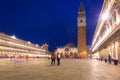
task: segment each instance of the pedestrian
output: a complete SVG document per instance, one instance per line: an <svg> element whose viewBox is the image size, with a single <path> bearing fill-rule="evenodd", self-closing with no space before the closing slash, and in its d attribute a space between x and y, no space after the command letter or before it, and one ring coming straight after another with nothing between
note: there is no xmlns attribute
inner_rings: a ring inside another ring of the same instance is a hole
<svg viewBox="0 0 120 80"><path fill-rule="evenodd" d="M108 58L110 64L111 62L111 55L109 53Z"/></svg>
<svg viewBox="0 0 120 80"><path fill-rule="evenodd" d="M55 65L55 58L56 58L54 53L52 53L51 56L51 65Z"/></svg>
<svg viewBox="0 0 120 80"><path fill-rule="evenodd" d="M101 60L102 62L103 58L102 56L100 60Z"/></svg>
<svg viewBox="0 0 120 80"><path fill-rule="evenodd" d="M61 57L59 53L57 53L57 65L60 65L60 59Z"/></svg>
<svg viewBox="0 0 120 80"><path fill-rule="evenodd" d="M27 61L29 57L28 55L25 56L26 58Z"/></svg>

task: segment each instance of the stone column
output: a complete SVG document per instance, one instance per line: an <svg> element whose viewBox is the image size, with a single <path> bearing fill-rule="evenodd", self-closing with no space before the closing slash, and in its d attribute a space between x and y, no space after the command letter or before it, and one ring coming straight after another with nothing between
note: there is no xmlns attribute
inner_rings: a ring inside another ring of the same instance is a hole
<svg viewBox="0 0 120 80"><path fill-rule="evenodd" d="M111 50L110 49L111 45L109 45L108 48L108 52L111 56Z"/></svg>
<svg viewBox="0 0 120 80"><path fill-rule="evenodd" d="M118 48L118 59L120 62L120 40L117 42L119 43Z"/></svg>
<svg viewBox="0 0 120 80"><path fill-rule="evenodd" d="M114 54L113 56L114 52L114 43L112 43L111 46L111 54L113 60L114 58Z"/></svg>
<svg viewBox="0 0 120 80"><path fill-rule="evenodd" d="M118 50L119 46L119 42L117 41L115 41L115 59L119 60L118 59L118 52L119 48Z"/></svg>

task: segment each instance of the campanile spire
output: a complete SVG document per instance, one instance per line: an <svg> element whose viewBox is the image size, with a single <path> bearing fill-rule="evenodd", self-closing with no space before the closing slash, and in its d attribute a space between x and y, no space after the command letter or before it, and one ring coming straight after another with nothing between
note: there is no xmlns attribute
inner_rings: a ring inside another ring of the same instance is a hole
<svg viewBox="0 0 120 80"><path fill-rule="evenodd" d="M85 12L85 11L82 0L81 0L79 10L79 12Z"/></svg>

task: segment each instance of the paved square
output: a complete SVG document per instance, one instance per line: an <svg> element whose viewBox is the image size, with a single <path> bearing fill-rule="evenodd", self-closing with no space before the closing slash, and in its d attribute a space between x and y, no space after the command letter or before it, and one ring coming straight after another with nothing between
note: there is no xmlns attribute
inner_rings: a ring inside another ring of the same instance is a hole
<svg viewBox="0 0 120 80"><path fill-rule="evenodd" d="M51 66L50 64L50 60L46 59L30 59L29 61L23 60L15 60L11 61L8 59L0 59L0 80L120 80L120 65L115 66L115 65L103 62L97 60L89 59L62 59L61 61L61 65L59 66Z"/></svg>

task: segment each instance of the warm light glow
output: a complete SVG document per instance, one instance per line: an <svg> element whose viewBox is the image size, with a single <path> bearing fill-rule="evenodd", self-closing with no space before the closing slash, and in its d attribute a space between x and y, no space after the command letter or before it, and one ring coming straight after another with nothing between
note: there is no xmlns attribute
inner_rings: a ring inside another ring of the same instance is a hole
<svg viewBox="0 0 120 80"><path fill-rule="evenodd" d="M114 51L114 44L112 44L112 58L114 59L113 55Z"/></svg>
<svg viewBox="0 0 120 80"><path fill-rule="evenodd" d="M104 35L100 38L100 40L96 42L96 45L95 42L93 42L95 45L93 45L92 52L93 52L97 49L98 45L99 47L100 45L105 39L109 34L111 32L105 31ZM97 31L97 36L99 36L98 32Z"/></svg>
<svg viewBox="0 0 120 80"><path fill-rule="evenodd" d="M117 26L120 22L120 19L118 17L116 23L117 21Z"/></svg>
<svg viewBox="0 0 120 80"><path fill-rule="evenodd" d="M38 44L35 45L38 46Z"/></svg>
<svg viewBox="0 0 120 80"><path fill-rule="evenodd" d="M109 13L107 12L102 15L102 20L104 20L104 21L108 19Z"/></svg>
<svg viewBox="0 0 120 80"><path fill-rule="evenodd" d="M100 35L99 34L99 33L98 31L96 36Z"/></svg>
<svg viewBox="0 0 120 80"><path fill-rule="evenodd" d="M11 37L11 38L16 39L15 35L14 35L12 36Z"/></svg>
<svg viewBox="0 0 120 80"><path fill-rule="evenodd" d="M85 51L80 52L78 53L79 57L87 57L87 52Z"/></svg>
<svg viewBox="0 0 120 80"><path fill-rule="evenodd" d="M28 40L28 44L31 44L30 40L29 42Z"/></svg>
<svg viewBox="0 0 120 80"><path fill-rule="evenodd" d="M118 46L119 44L117 40L115 43L115 44L116 56L115 58L118 59Z"/></svg>
<svg viewBox="0 0 120 80"><path fill-rule="evenodd" d="M92 58L100 58L99 52L96 52L96 53L92 55Z"/></svg>

